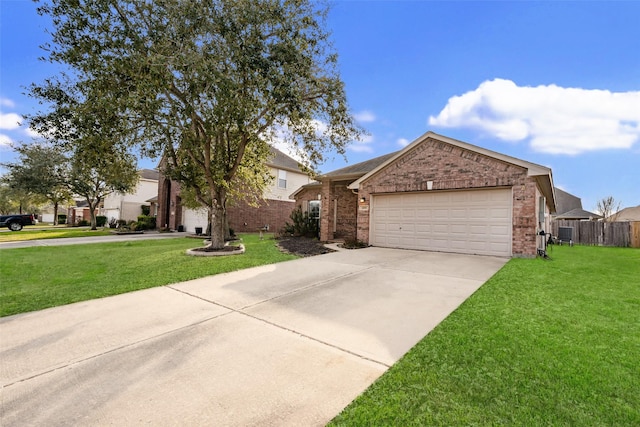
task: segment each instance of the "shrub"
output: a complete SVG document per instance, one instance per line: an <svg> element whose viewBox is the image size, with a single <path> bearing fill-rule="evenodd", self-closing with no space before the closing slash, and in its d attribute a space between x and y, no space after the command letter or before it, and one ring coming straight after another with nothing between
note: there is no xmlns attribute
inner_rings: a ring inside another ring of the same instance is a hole
<svg viewBox="0 0 640 427"><path fill-rule="evenodd" d="M150 206L146 205L141 205L141 212L143 216L149 216L150 214Z"/></svg>
<svg viewBox="0 0 640 427"><path fill-rule="evenodd" d="M138 230L148 230L155 229L156 227L156 217L152 216L145 215L137 216Z"/></svg>
<svg viewBox="0 0 640 427"><path fill-rule="evenodd" d="M307 212L303 213L300 207L298 207L291 213L290 217L294 224L285 223L285 233L291 234L296 236L315 237L319 237L319 220L315 218L311 218Z"/></svg>
<svg viewBox="0 0 640 427"><path fill-rule="evenodd" d="M89 226L90 224L91 223L87 220L83 219L79 221L78 222L77 226Z"/></svg>
<svg viewBox="0 0 640 427"><path fill-rule="evenodd" d="M99 227L104 227L107 221L107 217L105 216L96 216L96 226Z"/></svg>
<svg viewBox="0 0 640 427"><path fill-rule="evenodd" d="M58 224L66 224L67 219L67 215L63 214L58 214L57 216L58 220Z"/></svg>
<svg viewBox="0 0 640 427"><path fill-rule="evenodd" d="M355 239L346 239L342 247L348 249L355 249L364 248L368 246L368 244L363 241Z"/></svg>

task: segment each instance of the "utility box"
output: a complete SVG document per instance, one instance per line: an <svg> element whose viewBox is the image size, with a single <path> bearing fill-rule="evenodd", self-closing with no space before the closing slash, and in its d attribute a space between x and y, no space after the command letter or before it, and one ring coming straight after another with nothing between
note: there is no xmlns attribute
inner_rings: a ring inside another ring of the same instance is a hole
<svg viewBox="0 0 640 427"><path fill-rule="evenodd" d="M567 242L571 244L573 243L573 227L558 227L558 239L561 243L563 242Z"/></svg>

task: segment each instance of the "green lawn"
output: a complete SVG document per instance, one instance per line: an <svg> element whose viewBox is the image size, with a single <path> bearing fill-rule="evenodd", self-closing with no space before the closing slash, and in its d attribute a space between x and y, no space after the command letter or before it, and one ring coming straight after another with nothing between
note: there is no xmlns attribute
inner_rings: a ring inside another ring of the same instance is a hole
<svg viewBox="0 0 640 427"><path fill-rule="evenodd" d="M73 227L59 226L44 229L37 226L28 226L18 232L12 232L6 231L0 232L0 242L8 242L34 240L60 238L99 236L108 235L112 234L110 230L100 228L97 230L91 230L87 227L77 228ZM37 229L29 229L29 227L38 227Z"/></svg>
<svg viewBox="0 0 640 427"><path fill-rule="evenodd" d="M640 249L564 246L552 248L551 261L536 259L513 259L458 309L419 343L331 423L338 426L439 426L482 425L623 426L640 425Z"/></svg>
<svg viewBox="0 0 640 427"><path fill-rule="evenodd" d="M295 256L281 253L271 238L259 239L258 235L242 235L246 254L223 257L192 257L185 254L185 249L201 246L203 240L186 238L164 239L111 243L13 249L0 250L0 316L4 316L148 288L241 269L293 259Z"/></svg>

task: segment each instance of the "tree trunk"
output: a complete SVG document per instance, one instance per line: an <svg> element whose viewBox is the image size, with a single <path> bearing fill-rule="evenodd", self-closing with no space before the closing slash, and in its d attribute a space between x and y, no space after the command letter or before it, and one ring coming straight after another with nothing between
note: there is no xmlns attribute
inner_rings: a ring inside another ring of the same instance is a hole
<svg viewBox="0 0 640 427"><path fill-rule="evenodd" d="M223 218L224 236L225 240L231 240L232 237L230 231L226 209L226 205L223 212Z"/></svg>
<svg viewBox="0 0 640 427"><path fill-rule="evenodd" d="M226 194L224 189L217 189L215 192L215 197L213 201L213 205L209 212L210 213L211 233L211 241L210 248L215 249L220 249L224 248L225 242L225 211L224 207L226 203Z"/></svg>
<svg viewBox="0 0 640 427"><path fill-rule="evenodd" d="M223 211L222 207L218 205L213 208L210 212L211 212L210 223L211 221L211 241L210 248L215 249L222 249L225 243L224 234L224 218Z"/></svg>
<svg viewBox="0 0 640 427"><path fill-rule="evenodd" d="M99 199L92 203L92 202L88 200L89 204L90 214L90 218L91 230L97 230L96 222L96 215L95 210L99 204L100 200Z"/></svg>
<svg viewBox="0 0 640 427"><path fill-rule="evenodd" d="M59 205L58 202L55 202L54 205L54 215L53 224L54 226L58 225L58 209Z"/></svg>

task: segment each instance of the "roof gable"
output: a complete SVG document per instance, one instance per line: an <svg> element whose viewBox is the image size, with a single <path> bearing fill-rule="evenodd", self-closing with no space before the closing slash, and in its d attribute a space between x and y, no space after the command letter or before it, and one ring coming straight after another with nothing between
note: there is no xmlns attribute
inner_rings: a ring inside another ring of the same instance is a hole
<svg viewBox="0 0 640 427"><path fill-rule="evenodd" d="M556 210L558 214L563 214L576 209L582 209L581 199L578 197L562 190L556 187L555 189L556 199L556 204L557 208Z"/></svg>
<svg viewBox="0 0 640 427"><path fill-rule="evenodd" d="M368 172L362 175L348 186L350 189L357 190L361 183L388 166L419 145L430 139L445 143L507 163L515 165L526 169L528 176L535 177L543 193L549 202L549 205L552 212L556 212L555 195L551 169L547 167L503 154L444 136L429 131L412 142L403 149L394 153L390 153L384 160Z"/></svg>

